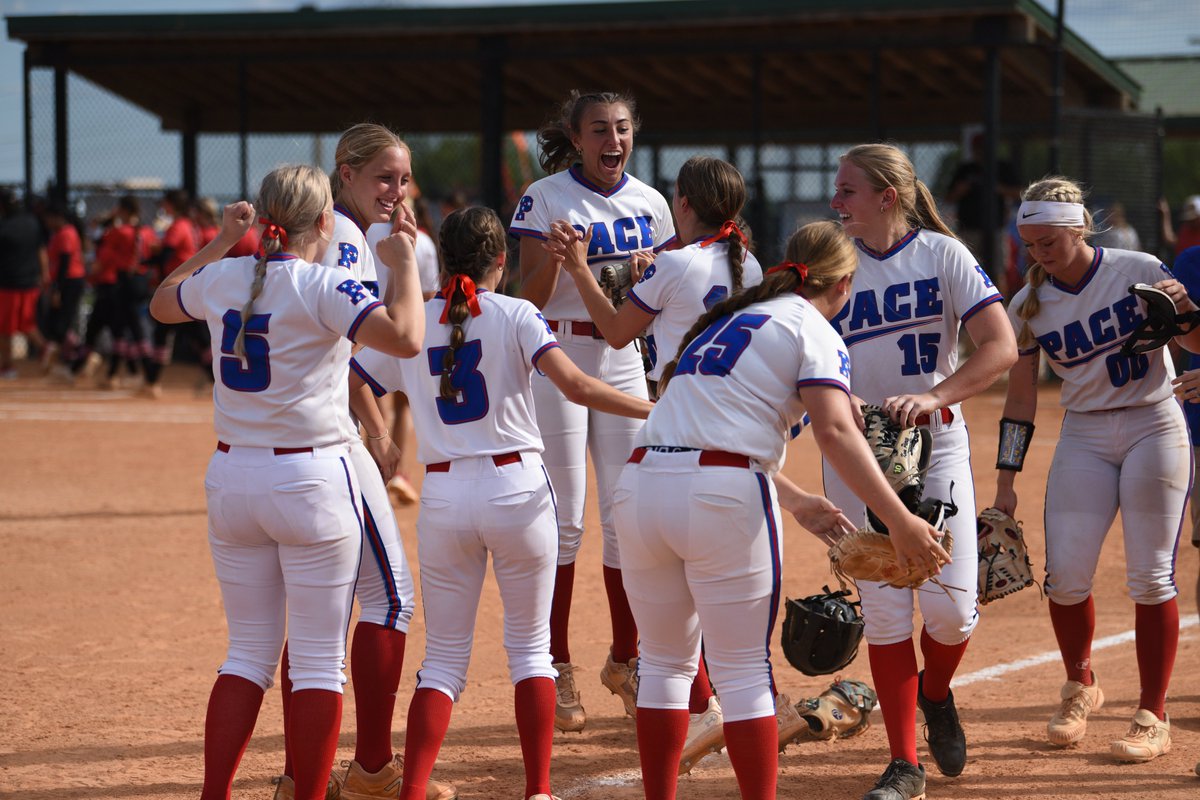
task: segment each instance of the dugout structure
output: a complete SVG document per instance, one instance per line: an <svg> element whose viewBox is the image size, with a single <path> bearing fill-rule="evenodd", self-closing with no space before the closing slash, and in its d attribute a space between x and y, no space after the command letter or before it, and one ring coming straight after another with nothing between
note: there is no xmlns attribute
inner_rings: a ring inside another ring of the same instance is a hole
<svg viewBox="0 0 1200 800"><path fill-rule="evenodd" d="M1151 208L1162 181L1154 117L1137 116L1139 84L1068 30L1056 37L1055 18L1034 0L851 0L832 6L822 0L697 0L475 7L468 0L459 7L300 9L283 13L9 16L9 36L25 42L25 187L73 196L73 177L95 161L79 154L87 132L107 123L75 99L89 89L120 98L177 139L177 174L164 183L223 198L250 195L274 144L286 151L300 136L313 143L275 160L333 162L329 136L365 118L391 125L413 143L418 181L435 148L461 144L448 163L472 165L479 198L505 215L524 184L540 175L529 135L571 88L628 90L638 98L643 126L630 171L667 192L685 154L705 152L727 158L743 170L752 191L748 217L767 258L796 219L823 213L838 155L850 143L888 139L908 147L923 179L937 190L940 175L951 169L969 125L986 131L985 180L995 181L995 160L1002 151L1033 178L1046 171L1047 154L1056 142L1063 166L1091 163L1080 155L1089 136L1128 131L1149 160L1136 179L1099 193L1123 199L1128 209ZM128 174L139 174L140 145L112 132L110 149L128 153ZM1104 166L1074 175L1096 187L1108 174ZM1142 240L1152 244L1158 233L1148 224ZM1071 126L1073 117L1102 123Z"/></svg>

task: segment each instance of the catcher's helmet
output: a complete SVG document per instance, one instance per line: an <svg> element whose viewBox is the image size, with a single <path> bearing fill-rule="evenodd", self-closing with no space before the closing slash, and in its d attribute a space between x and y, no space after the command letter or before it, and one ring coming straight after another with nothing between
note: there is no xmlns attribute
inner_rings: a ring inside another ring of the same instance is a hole
<svg viewBox="0 0 1200 800"><path fill-rule="evenodd" d="M832 593L826 585L822 593L797 600L789 598L786 602L786 616L782 629L781 646L786 658L792 666L806 675L815 676L836 673L854 660L864 632L864 625L857 601L851 602L847 598L851 593L848 589Z"/></svg>

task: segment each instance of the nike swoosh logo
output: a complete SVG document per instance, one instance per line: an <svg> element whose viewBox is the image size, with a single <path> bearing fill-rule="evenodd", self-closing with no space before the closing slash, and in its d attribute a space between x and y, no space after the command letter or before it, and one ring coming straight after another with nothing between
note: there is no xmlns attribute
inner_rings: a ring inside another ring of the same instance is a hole
<svg viewBox="0 0 1200 800"><path fill-rule="evenodd" d="M1042 213L1040 212L1032 212L1028 213L1022 213L1022 219L1026 218Z"/></svg>

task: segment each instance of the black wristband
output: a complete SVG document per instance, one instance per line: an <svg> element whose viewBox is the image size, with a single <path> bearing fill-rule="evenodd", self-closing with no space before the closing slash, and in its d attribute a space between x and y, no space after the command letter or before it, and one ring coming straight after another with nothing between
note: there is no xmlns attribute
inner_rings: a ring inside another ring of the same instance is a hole
<svg viewBox="0 0 1200 800"><path fill-rule="evenodd" d="M996 468L1006 470L1021 471L1025 458L1035 427L1032 422L1007 418L1001 418L1000 423L1000 433Z"/></svg>

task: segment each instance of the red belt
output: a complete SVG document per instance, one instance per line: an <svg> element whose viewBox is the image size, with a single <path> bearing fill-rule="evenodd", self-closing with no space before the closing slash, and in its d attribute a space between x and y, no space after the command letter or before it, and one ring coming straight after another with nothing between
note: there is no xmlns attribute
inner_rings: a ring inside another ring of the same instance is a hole
<svg viewBox="0 0 1200 800"><path fill-rule="evenodd" d="M954 417L953 412L948 408L944 407L929 414L922 414L917 417L915 423L916 426L929 426L933 420L935 415L939 418L942 424L948 424L953 421Z"/></svg>
<svg viewBox="0 0 1200 800"><path fill-rule="evenodd" d="M313 447L302 447L298 448L273 448L274 455L278 456L294 454L309 453L313 452ZM217 447L219 451L228 453L232 447L228 444L218 440Z"/></svg>
<svg viewBox="0 0 1200 800"><path fill-rule="evenodd" d="M512 452L490 456L497 467L521 462L522 458L520 452ZM451 467L451 461L430 463L426 467L426 472L449 472Z"/></svg>
<svg viewBox="0 0 1200 800"><path fill-rule="evenodd" d="M745 468L750 468L750 458L744 455L725 451L707 450L702 450L699 454L698 462L700 466L719 466ZM654 448L638 447L633 450L628 463L640 463L644 458L647 452ZM664 452L687 452L687 450L676 450L672 448Z"/></svg>
<svg viewBox="0 0 1200 800"><path fill-rule="evenodd" d="M597 339L604 339L605 337L593 323L589 321L569 321L570 329L573 336L587 336ZM558 332L562 326L567 321L550 320L546 321L552 332Z"/></svg>

